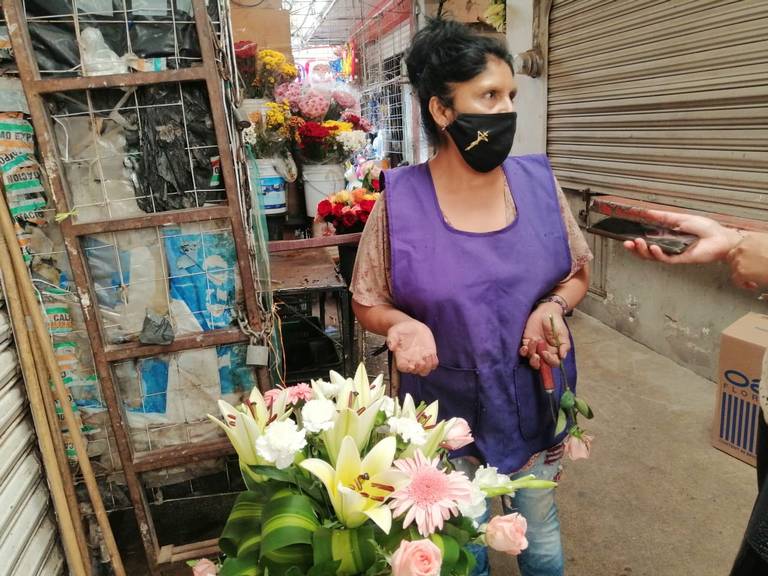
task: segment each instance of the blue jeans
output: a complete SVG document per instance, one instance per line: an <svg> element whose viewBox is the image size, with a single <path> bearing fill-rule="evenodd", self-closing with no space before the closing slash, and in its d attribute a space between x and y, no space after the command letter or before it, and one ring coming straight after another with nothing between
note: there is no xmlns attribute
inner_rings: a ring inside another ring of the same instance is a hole
<svg viewBox="0 0 768 576"><path fill-rule="evenodd" d="M505 515L516 511L527 519L527 538L530 545L517 558L521 576L564 576L564 556L562 546L558 514L554 496L555 489L540 490L536 489L525 489L517 492L513 498L503 498L503 507ZM548 464L544 463L548 454L544 452L539 455L530 468L512 475L512 480L533 473L537 479L554 480L561 470L561 463L559 459ZM490 569L487 548L477 545L471 545L477 561L472 576L490 576ZM491 517L489 513L487 518L480 521L485 522Z"/></svg>

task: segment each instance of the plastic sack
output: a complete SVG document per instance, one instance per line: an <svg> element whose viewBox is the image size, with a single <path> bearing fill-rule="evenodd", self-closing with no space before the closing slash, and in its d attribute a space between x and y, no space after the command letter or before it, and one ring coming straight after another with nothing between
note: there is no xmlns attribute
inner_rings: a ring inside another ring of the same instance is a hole
<svg viewBox="0 0 768 576"><path fill-rule="evenodd" d="M106 43L100 30L93 27L88 27L81 31L80 45L82 50L83 58L82 62L84 75L89 76L105 75L126 73L128 68L123 58L117 55Z"/></svg>

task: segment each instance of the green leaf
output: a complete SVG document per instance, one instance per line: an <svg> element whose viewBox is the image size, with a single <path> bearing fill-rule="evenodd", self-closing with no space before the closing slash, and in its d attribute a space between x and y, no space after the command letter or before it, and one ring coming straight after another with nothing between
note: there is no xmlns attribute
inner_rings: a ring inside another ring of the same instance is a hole
<svg viewBox="0 0 768 576"><path fill-rule="evenodd" d="M261 576L262 571L258 563L258 556L254 555L251 555L240 558L228 557L224 562L219 572L219 576Z"/></svg>
<svg viewBox="0 0 768 576"><path fill-rule="evenodd" d="M471 528L471 532L458 526L456 526L450 523L446 523L443 530L443 534L452 537L458 544L461 548L468 543L472 538L472 535L477 531Z"/></svg>
<svg viewBox="0 0 768 576"><path fill-rule="evenodd" d="M591 419L595 416L591 408L587 403L587 402L582 399L577 397L575 400L575 408L583 415L588 419Z"/></svg>
<svg viewBox="0 0 768 576"><path fill-rule="evenodd" d="M462 547L459 560L454 569L454 574L461 576L468 576L473 573L476 562L475 555L465 548Z"/></svg>
<svg viewBox="0 0 768 576"><path fill-rule="evenodd" d="M451 570L459 560L461 548L457 541L448 535L436 533L430 536L430 540L442 551L442 573L449 574Z"/></svg>
<svg viewBox="0 0 768 576"><path fill-rule="evenodd" d="M567 416L564 410L562 408L559 410L557 422L555 430L555 437L561 433L565 430L567 423Z"/></svg>
<svg viewBox="0 0 768 576"><path fill-rule="evenodd" d="M311 569L307 572L307 576L335 576L338 574L338 570L341 563L338 561L330 561L319 564L313 565Z"/></svg>
<svg viewBox="0 0 768 576"><path fill-rule="evenodd" d="M574 407L575 399L575 395L570 390L566 390L562 395L560 399L560 405L561 409L565 410L569 410Z"/></svg>
<svg viewBox="0 0 768 576"><path fill-rule="evenodd" d="M325 490L323 486L315 477L308 474L305 475L300 469L293 467L287 469L281 470L271 466L248 466L249 471L252 475L264 477L273 480L293 485L318 503L325 503Z"/></svg>
<svg viewBox="0 0 768 576"><path fill-rule="evenodd" d="M372 525L364 525L354 529L330 529L322 527L315 531L313 540L314 564L319 565L331 562L338 563L335 574L342 576L349 576L363 573L376 562L376 556L374 532Z"/></svg>
<svg viewBox="0 0 768 576"><path fill-rule="evenodd" d="M236 557L245 542L248 549L253 549L251 538L254 534L258 535L260 531L263 508L267 498L266 494L262 492L245 491L238 496L228 518L219 540L220 549L229 557Z"/></svg>
<svg viewBox="0 0 768 576"><path fill-rule="evenodd" d="M320 527L315 511L310 500L305 496L283 490L277 493L264 507L262 519L262 538L261 555L279 562L278 558L285 558L286 552L280 553L281 549L299 544L311 545L313 532ZM309 551L311 557L311 547Z"/></svg>

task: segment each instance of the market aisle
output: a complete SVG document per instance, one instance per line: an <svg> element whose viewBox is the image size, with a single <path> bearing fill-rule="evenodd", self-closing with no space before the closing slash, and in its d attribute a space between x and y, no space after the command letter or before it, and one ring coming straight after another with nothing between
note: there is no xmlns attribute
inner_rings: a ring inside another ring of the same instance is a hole
<svg viewBox="0 0 768 576"><path fill-rule="evenodd" d="M580 390L596 412L596 419L584 424L596 437L591 460L567 463L559 497L569 576L726 576L743 533L756 492L755 469L711 447L709 439L715 385L589 317L579 314L571 323L579 350ZM518 574L507 561L499 566L498 574Z"/></svg>

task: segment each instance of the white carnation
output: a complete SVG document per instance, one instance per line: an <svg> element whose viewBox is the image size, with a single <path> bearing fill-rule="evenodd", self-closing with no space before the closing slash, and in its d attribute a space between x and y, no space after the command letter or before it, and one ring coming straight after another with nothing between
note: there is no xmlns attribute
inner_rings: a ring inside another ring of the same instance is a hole
<svg viewBox="0 0 768 576"><path fill-rule="evenodd" d="M298 430L296 423L291 420L287 419L280 421L275 421L267 427L264 434L257 439L256 446L258 455L268 462L273 463L279 469L286 469L292 464L297 453L306 447L305 430Z"/></svg>
<svg viewBox="0 0 768 576"><path fill-rule="evenodd" d="M255 126L252 124L242 132L242 136L243 140L246 144L255 145L258 141L258 134Z"/></svg>
<svg viewBox="0 0 768 576"><path fill-rule="evenodd" d="M317 433L331 429L334 425L334 418L336 414L335 403L327 399L314 399L307 402L301 411L303 425L306 430L313 433Z"/></svg>
<svg viewBox="0 0 768 576"><path fill-rule="evenodd" d="M389 426L391 433L401 436L404 441L417 446L421 446L425 444L427 440L427 434L423 427L416 420L405 417L390 417L387 422Z"/></svg>
<svg viewBox="0 0 768 576"><path fill-rule="evenodd" d="M469 518L476 522L486 514L487 508L486 495L477 485L473 483L471 497L467 500L461 500L457 501L458 507L461 515Z"/></svg>
<svg viewBox="0 0 768 576"><path fill-rule="evenodd" d="M342 132L335 137L342 146L347 153L351 153L364 149L367 143L367 137L366 133L360 130L354 130L350 131Z"/></svg>
<svg viewBox="0 0 768 576"><path fill-rule="evenodd" d="M510 480L508 476L498 473L497 467L479 467L476 471L474 476L473 483L478 489L485 490L495 489L503 486L510 482Z"/></svg>

